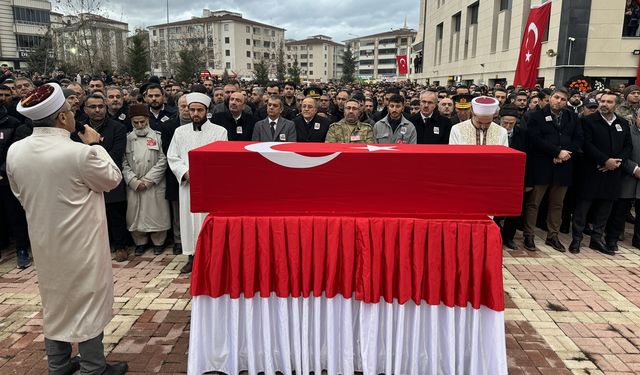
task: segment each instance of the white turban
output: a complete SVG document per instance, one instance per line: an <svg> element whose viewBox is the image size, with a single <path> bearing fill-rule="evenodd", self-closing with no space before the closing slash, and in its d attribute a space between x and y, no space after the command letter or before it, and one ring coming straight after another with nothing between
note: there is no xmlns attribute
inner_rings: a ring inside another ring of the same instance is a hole
<svg viewBox="0 0 640 375"><path fill-rule="evenodd" d="M19 102L17 106L17 111L24 116L37 121L45 118L57 112L65 104L65 99L62 88L57 83L48 83L39 87L26 97ZM50 87L54 90L49 94L46 93L47 90L51 90Z"/></svg>
<svg viewBox="0 0 640 375"><path fill-rule="evenodd" d="M498 112L499 108L499 101L493 97L483 96L473 98L472 103L473 114L480 116L494 115Z"/></svg>
<svg viewBox="0 0 640 375"><path fill-rule="evenodd" d="M193 103L198 103L202 104L206 107L209 108L211 103L211 99L208 95L201 93L195 92L197 93L191 93L186 95L187 106Z"/></svg>

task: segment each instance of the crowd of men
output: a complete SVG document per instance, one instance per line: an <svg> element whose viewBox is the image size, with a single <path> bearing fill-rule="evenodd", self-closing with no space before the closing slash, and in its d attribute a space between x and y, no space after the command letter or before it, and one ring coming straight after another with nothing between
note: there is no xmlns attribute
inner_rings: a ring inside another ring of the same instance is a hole
<svg viewBox="0 0 640 375"><path fill-rule="evenodd" d="M270 83L265 86L234 81L224 84L209 79L187 86L168 79L152 77L141 85L107 84L104 77L93 77L87 81L59 78L66 102L74 113L78 131L87 124L101 135L100 143L122 171L123 181L114 189L104 194L110 242L116 261L126 261L131 255L126 248L135 245L133 256L140 256L150 249L160 255L171 243L174 254L184 253L191 256L182 271L190 272L197 233L203 218L196 218L189 212L187 151L215 140L233 141L448 144L501 144L525 152L527 156L523 213L520 218L496 218L502 229L504 246L517 250L514 238L517 229L523 230L525 250L535 251L534 231L537 226L547 231L546 244L559 251L567 251L557 234L573 230L568 250L573 253L579 252L584 234L590 235L589 247L609 255L615 254L627 220L631 219L630 209L640 197L640 87L632 85L585 93L557 87L526 89L515 87L462 85L443 87L418 85L409 82L376 84L324 84L303 88L291 82ZM16 110L18 103L44 82L3 74L0 85L0 207L1 211L0 248L7 248L11 237L15 243L18 268L30 267L29 240L24 212L8 185L4 166L9 145L32 134L34 123ZM633 217L635 228L632 245L640 249L640 220ZM83 142L77 130L72 139Z"/></svg>

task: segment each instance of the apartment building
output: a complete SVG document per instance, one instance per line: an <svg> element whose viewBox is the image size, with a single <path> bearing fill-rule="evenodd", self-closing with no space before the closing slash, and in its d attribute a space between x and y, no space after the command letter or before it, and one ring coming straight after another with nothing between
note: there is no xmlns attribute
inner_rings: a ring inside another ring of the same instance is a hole
<svg viewBox="0 0 640 375"><path fill-rule="evenodd" d="M333 41L332 38L324 35L314 35L302 40L290 40L285 43L286 49L286 64L288 69L297 62L300 72L301 80L305 83L319 82L326 83L331 81L340 80L342 73L342 58L344 51L344 45Z"/></svg>
<svg viewBox="0 0 640 375"><path fill-rule="evenodd" d="M38 46L50 28L51 20L50 21L51 5L50 1L30 0L0 0L0 64L6 64L15 69L26 69L25 59L35 46Z"/></svg>
<svg viewBox="0 0 640 375"><path fill-rule="evenodd" d="M187 20L156 25L148 27L150 37L152 73L161 76L173 76L177 73L178 54L182 48L199 48L203 53L203 64L202 68L210 71L212 75L222 75L225 69L232 76L242 79L253 79L254 64L263 60L269 63L273 77L275 74L275 64L277 49L284 41L284 35L285 29L243 18L242 14L223 10L215 11L204 9L202 17L197 17Z"/></svg>

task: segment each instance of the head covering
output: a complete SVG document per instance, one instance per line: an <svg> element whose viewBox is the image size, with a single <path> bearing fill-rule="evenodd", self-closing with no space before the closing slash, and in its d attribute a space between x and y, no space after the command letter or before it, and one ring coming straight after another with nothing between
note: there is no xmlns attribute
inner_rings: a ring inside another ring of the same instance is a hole
<svg viewBox="0 0 640 375"><path fill-rule="evenodd" d="M597 108L600 106L595 98L589 98L585 100L584 106L588 108Z"/></svg>
<svg viewBox="0 0 640 375"><path fill-rule="evenodd" d="M470 94L459 94L452 97L453 102L454 100L455 108L458 109L467 109L471 108L471 101L473 100L474 96Z"/></svg>
<svg viewBox="0 0 640 375"><path fill-rule="evenodd" d="M306 97L310 97L316 99L323 95L323 91L321 88L314 86L306 88L303 92L304 96Z"/></svg>
<svg viewBox="0 0 640 375"><path fill-rule="evenodd" d="M74 91L70 89L62 89L63 94L65 99L71 96L77 96L77 93Z"/></svg>
<svg viewBox="0 0 640 375"><path fill-rule="evenodd" d="M188 106L193 103L198 103L202 104L206 107L209 108L209 107L211 103L211 98L204 94L195 92L186 95L187 104Z"/></svg>
<svg viewBox="0 0 640 375"><path fill-rule="evenodd" d="M630 85L623 90L623 97L626 101L627 96L632 92L635 91L640 91L640 86L636 85Z"/></svg>
<svg viewBox="0 0 640 375"><path fill-rule="evenodd" d="M23 99L18 103L17 108L18 113L33 120L41 120L57 112L65 103L65 98L62 89L58 84L53 83L49 83L41 86L32 91Z"/></svg>
<svg viewBox="0 0 640 375"><path fill-rule="evenodd" d="M472 104L473 113L478 116L495 115L499 108L499 101L492 97L485 96L481 96L473 99Z"/></svg>
<svg viewBox="0 0 640 375"><path fill-rule="evenodd" d="M128 114L129 118L132 118L136 116L143 116L148 118L149 116L149 111L147 107L143 104L134 104L129 107L129 111Z"/></svg>
<svg viewBox="0 0 640 375"><path fill-rule="evenodd" d="M507 104L500 109L499 116L501 117L506 116L510 116L518 118L520 118L520 113L515 105L511 104Z"/></svg>

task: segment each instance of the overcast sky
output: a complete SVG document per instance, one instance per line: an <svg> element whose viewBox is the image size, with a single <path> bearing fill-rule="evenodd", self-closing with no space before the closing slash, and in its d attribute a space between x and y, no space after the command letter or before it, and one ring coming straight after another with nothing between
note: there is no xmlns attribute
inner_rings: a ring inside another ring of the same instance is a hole
<svg viewBox="0 0 640 375"><path fill-rule="evenodd" d="M212 10L228 10L242 13L244 18L285 28L285 39L302 39L312 35L322 34L330 36L338 42L358 36L362 36L402 28L406 16L407 26L417 30L420 0L378 0L362 1L319 0L307 1L285 0L250 0L202 1L198 0L186 1L169 0L169 22L188 19L194 16L201 16L204 8ZM128 23L131 31L141 26L145 27L166 22L166 0L102 0L102 14L116 20Z"/></svg>

